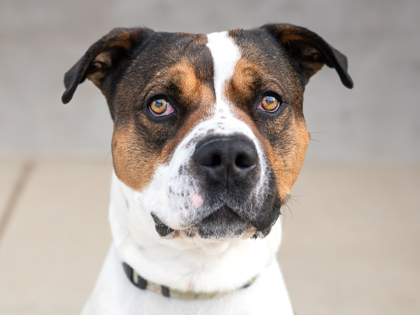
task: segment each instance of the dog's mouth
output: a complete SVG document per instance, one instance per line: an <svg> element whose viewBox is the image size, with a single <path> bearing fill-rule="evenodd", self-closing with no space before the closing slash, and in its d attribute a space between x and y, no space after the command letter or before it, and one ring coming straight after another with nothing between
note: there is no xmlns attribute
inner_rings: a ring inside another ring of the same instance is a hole
<svg viewBox="0 0 420 315"><path fill-rule="evenodd" d="M154 221L156 232L162 237L160 238L171 239L180 236L190 238L197 236L204 239L217 239L238 238L247 235L252 238L263 238L269 234L271 230L271 226L261 231L259 231L248 222L243 219L234 211L226 205L224 205L213 212L198 223L185 229L177 230L173 229L160 220L155 214L151 214Z"/></svg>

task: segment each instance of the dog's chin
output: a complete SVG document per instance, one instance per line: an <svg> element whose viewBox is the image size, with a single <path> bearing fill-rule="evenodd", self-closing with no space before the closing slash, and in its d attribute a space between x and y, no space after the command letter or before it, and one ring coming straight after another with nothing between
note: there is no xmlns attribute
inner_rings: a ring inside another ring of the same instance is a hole
<svg viewBox="0 0 420 315"><path fill-rule="evenodd" d="M204 219L200 222L196 228L196 234L200 237L206 239L216 239L237 238L243 235L246 230L250 228L246 222L242 219L233 211L225 205L220 208Z"/></svg>
<svg viewBox="0 0 420 315"><path fill-rule="evenodd" d="M244 220L228 206L225 205L213 212L198 223L185 229L175 230L163 223L156 215L152 214L155 224L156 231L163 239L172 239L177 237L186 238L191 238L195 237L210 240L218 240L220 241L241 238L264 238L271 232L271 226L261 231L259 231L249 223Z"/></svg>

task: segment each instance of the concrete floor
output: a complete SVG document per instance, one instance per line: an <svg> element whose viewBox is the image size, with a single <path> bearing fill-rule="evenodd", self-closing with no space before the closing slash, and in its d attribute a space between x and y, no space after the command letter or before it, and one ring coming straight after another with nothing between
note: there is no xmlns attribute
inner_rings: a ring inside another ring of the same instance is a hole
<svg viewBox="0 0 420 315"><path fill-rule="evenodd" d="M306 163L294 188L292 201L283 210L284 239L278 256L296 313L300 315L311 314L420 314L420 249L420 202L417 198L420 188L420 165L383 167L375 165L335 164ZM110 241L107 216L111 167L110 159L49 159L32 160L1 159L0 167L0 315L78 314L92 289Z"/></svg>

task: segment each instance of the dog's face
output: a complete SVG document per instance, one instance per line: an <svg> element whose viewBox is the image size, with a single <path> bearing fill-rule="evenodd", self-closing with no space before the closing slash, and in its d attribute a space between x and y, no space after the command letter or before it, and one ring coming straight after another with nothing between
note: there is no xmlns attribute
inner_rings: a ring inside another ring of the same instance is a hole
<svg viewBox="0 0 420 315"><path fill-rule="evenodd" d="M86 77L94 82L106 96L114 123L112 149L115 172L119 180L136 192L136 198L142 205L141 211L146 211L154 218L157 233L162 237L198 237L219 239L267 235L280 214L280 207L288 199L289 193L302 165L309 140L302 109L304 87L310 77L325 64L336 69L344 85L351 88L352 82L348 75L346 58L315 34L303 28L277 24L248 31L236 30L206 35L159 33L146 29L116 29L94 44L82 58L66 75L65 83L67 90L63 96L63 102L69 102L76 88Z"/></svg>

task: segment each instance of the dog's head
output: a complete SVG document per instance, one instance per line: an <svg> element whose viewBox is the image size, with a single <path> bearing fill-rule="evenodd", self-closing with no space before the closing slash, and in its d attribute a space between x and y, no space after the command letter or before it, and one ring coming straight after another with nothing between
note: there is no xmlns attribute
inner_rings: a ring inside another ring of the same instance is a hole
<svg viewBox="0 0 420 315"><path fill-rule="evenodd" d="M78 85L88 78L99 88L106 97L114 124L112 150L115 172L120 181L136 192L144 210L154 219L157 232L163 237L180 237L223 238L265 236L279 216L281 207L288 198L290 190L301 168L309 139L302 110L304 88L310 77L325 65L335 68L343 84L350 89L353 84L348 74L346 57L329 45L316 34L304 28L283 24L274 24L251 30L236 30L206 35L155 32L146 28L115 29L91 46L84 56L65 75L66 90L62 99L65 104L70 101Z"/></svg>

